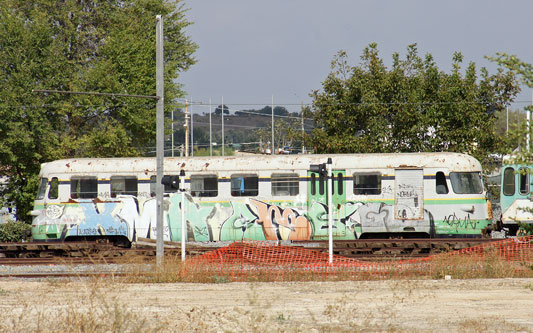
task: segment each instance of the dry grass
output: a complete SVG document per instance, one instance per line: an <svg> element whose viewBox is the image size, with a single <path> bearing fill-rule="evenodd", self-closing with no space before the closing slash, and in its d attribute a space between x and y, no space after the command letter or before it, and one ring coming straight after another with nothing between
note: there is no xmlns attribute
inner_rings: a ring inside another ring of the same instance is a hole
<svg viewBox="0 0 533 333"><path fill-rule="evenodd" d="M507 261L495 252L487 252L481 257L473 255L442 255L418 264L382 265L380 271L345 269L331 270L327 274L295 267L266 267L244 270L247 274L237 274L235 267L222 268L214 266L191 267L182 263L178 256L166 256L163 266L148 264L138 257L124 258L123 264L127 269L124 275L84 279L80 278L82 289L75 295L65 295L52 306L47 306L33 300L45 297L46 291L40 291L32 301L20 299L16 308L5 309L0 312L0 332L140 332L179 331L212 332L214 322L219 332L348 332L378 331L382 332L417 331L408 326L400 325L402 312L412 304L422 302L434 296L434 290L421 293L418 283L425 279L443 279L446 275L458 279L508 278L522 277L533 278L533 268L528 261ZM387 299L382 299L379 307L365 306L359 301L357 293L352 293L327 304L319 316L310 312L307 320L295 319L288 312L271 310L268 300L260 296L254 287L258 282L285 281L299 282L316 281L373 280L390 280L390 292ZM229 310L215 311L202 307L176 306L170 314L162 314L130 308L120 291L124 283L167 283L184 282L207 283L228 283L236 280L252 282L245 306L235 306ZM491 317L483 320L459 319L456 330L470 332L503 331L527 331L527 328L508 322L505 318ZM47 283L50 289L59 290L71 282L51 278ZM18 298L17 293L0 287L0 299L7 297ZM523 287L525 292L533 291L533 286L530 282Z"/></svg>
<svg viewBox="0 0 533 333"><path fill-rule="evenodd" d="M355 266L338 268L325 266L321 268L311 269L303 269L297 266L265 266L217 265L201 264L191 265L189 261L183 264L178 256L166 256L163 266L149 265L131 257L125 262L129 268L120 281L139 283L165 283L184 282L207 283L224 283L236 281L249 282L273 282L340 281L386 280L391 279L442 279L448 276L457 279L514 278L524 278L533 277L533 266L528 260L518 261L510 261L500 256L494 251L487 251L481 256L475 254L469 255L456 253L439 255L425 261L377 263L361 267Z"/></svg>

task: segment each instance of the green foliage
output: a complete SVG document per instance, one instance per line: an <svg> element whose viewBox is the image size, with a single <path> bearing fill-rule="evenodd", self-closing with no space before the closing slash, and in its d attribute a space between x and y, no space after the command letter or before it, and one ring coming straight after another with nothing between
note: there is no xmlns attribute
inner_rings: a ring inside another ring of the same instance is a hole
<svg viewBox="0 0 533 333"><path fill-rule="evenodd" d="M478 73L473 62L465 68L461 68L463 58L461 53L454 53L452 71L446 74L438 68L431 54L420 58L415 44L408 47L405 59L401 59L398 53L393 54L393 63L390 69L386 67L378 52L377 44L371 44L363 50L360 66L349 66L345 51L339 52L332 62L331 72L324 81L322 90L312 92L313 106L311 113L317 126L313 132L311 139L318 152L373 152L377 153L398 152L453 151L471 154L484 163L490 153L501 149L498 138L494 133L495 111L504 110L519 89L514 73L501 69L495 74L490 76L484 67Z"/></svg>
<svg viewBox="0 0 533 333"><path fill-rule="evenodd" d="M30 234L31 226L27 224L22 222L17 222L11 221L7 223L0 224L0 242L19 242L27 239Z"/></svg>
<svg viewBox="0 0 533 333"><path fill-rule="evenodd" d="M533 88L533 65L526 63L522 61L515 55L509 55L505 53L497 53L495 57L488 57L486 58L500 65L521 76L522 82L528 86L528 87Z"/></svg>
<svg viewBox="0 0 533 333"><path fill-rule="evenodd" d="M40 89L154 95L156 90L155 73L155 17L160 14L164 16L165 52L165 112L171 112L170 104L184 95L177 81L180 72L187 70L196 60L191 56L197 47L183 31L190 24L184 18L185 10L179 1L152 0L104 1L90 0L86 1L66 0L59 3L48 0L25 1L15 0L0 1L0 118L6 120L0 123L0 168L9 178L9 186L3 193L16 205L18 220L30 220L27 214L36 191L37 177L41 163L60 158L84 156L103 157L138 155L138 149L152 142L155 135L155 100L85 95L46 94L31 92Z"/></svg>

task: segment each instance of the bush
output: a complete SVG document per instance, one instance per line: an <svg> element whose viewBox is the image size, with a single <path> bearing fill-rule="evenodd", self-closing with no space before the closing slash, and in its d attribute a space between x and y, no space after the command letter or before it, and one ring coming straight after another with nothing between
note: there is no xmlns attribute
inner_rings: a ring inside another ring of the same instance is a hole
<svg viewBox="0 0 533 333"><path fill-rule="evenodd" d="M27 240L29 238L31 231L31 225L27 224L23 222L9 222L4 224L0 224L0 242L18 242Z"/></svg>

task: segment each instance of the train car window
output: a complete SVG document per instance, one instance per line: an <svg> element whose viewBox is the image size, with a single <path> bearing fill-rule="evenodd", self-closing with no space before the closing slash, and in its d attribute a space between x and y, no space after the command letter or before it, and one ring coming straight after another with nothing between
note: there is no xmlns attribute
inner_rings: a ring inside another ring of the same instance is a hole
<svg viewBox="0 0 533 333"><path fill-rule="evenodd" d="M191 195L195 197L216 197L218 194L218 179L216 175L191 175L190 182L191 180Z"/></svg>
<svg viewBox="0 0 533 333"><path fill-rule="evenodd" d="M382 177L380 173L353 173L353 181L354 185L353 190L355 195L377 195L381 194L381 179Z"/></svg>
<svg viewBox="0 0 533 333"><path fill-rule="evenodd" d="M515 193L515 175L514 168L510 167L508 167L504 170L503 187L503 194L509 196L514 195Z"/></svg>
<svg viewBox="0 0 533 333"><path fill-rule="evenodd" d="M71 177L71 186L70 190L71 194L71 198L76 199L81 198L79 199L90 198L97 198L97 177Z"/></svg>
<svg viewBox="0 0 533 333"><path fill-rule="evenodd" d="M156 179L157 177L155 175L150 177L150 193L151 197L155 197L156 195ZM178 191L178 189L172 187L172 186L165 184L164 187L164 193L174 193ZM175 175L172 175L172 177L176 177L178 180L179 183L179 176Z"/></svg>
<svg viewBox="0 0 533 333"><path fill-rule="evenodd" d="M316 175L317 174L313 173L311 175L311 195L316 195Z"/></svg>
<svg viewBox="0 0 533 333"><path fill-rule="evenodd" d="M436 193L439 194L448 194L449 192L448 186L447 186L445 174L442 172L437 172L436 175L435 179L436 181Z"/></svg>
<svg viewBox="0 0 533 333"><path fill-rule="evenodd" d="M459 194L480 194L483 190L483 186L481 181L480 172L450 172L450 178L451 182L454 193Z"/></svg>
<svg viewBox="0 0 533 333"><path fill-rule="evenodd" d="M324 175L320 174L319 177L319 195L324 195L325 193L325 185L326 177Z"/></svg>
<svg viewBox="0 0 533 333"><path fill-rule="evenodd" d="M290 173L286 174L276 173L271 175L271 191L273 196L294 196L298 195L299 191L299 179L297 174Z"/></svg>
<svg viewBox="0 0 533 333"><path fill-rule="evenodd" d="M519 169L519 190L520 194L524 195L528 195L529 193L529 169L525 167L523 167Z"/></svg>
<svg viewBox="0 0 533 333"><path fill-rule="evenodd" d="M48 178L41 178L40 183L38 190L38 193L36 199L39 200L43 200L45 196L46 190L48 183Z"/></svg>
<svg viewBox="0 0 533 333"><path fill-rule="evenodd" d="M58 197L58 190L59 182L57 177L53 177L50 182L50 188L48 194L48 198L51 199L57 199Z"/></svg>
<svg viewBox="0 0 533 333"><path fill-rule="evenodd" d="M114 198L118 195L127 195L138 196L138 184L137 177L133 176L111 176L111 197Z"/></svg>
<svg viewBox="0 0 533 333"><path fill-rule="evenodd" d="M258 176L254 174L237 174L231 176L231 196L258 196Z"/></svg>
<svg viewBox="0 0 533 333"><path fill-rule="evenodd" d="M343 174L339 172L338 175L338 193L339 195L343 195L343 190L344 192L343 185Z"/></svg>

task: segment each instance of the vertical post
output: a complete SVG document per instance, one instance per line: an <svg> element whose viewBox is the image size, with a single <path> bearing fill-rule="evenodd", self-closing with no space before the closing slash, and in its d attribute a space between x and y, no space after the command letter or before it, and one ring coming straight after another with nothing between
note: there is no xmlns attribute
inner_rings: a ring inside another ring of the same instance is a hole
<svg viewBox="0 0 533 333"><path fill-rule="evenodd" d="M274 97L272 94L272 103L271 107L272 117L272 149L271 154L274 155L274 146L275 148L274 141Z"/></svg>
<svg viewBox="0 0 533 333"><path fill-rule="evenodd" d="M527 129L526 142L526 151L529 152L529 144L530 136L529 138L530 129L531 111L527 110L527 107L526 110L526 120L527 126L526 124Z"/></svg>
<svg viewBox="0 0 533 333"><path fill-rule="evenodd" d="M222 117L222 156L225 156L225 150L224 145L225 147L224 129L224 100L222 95L222 103L221 107L222 107L221 113Z"/></svg>
<svg viewBox="0 0 533 333"><path fill-rule="evenodd" d="M164 52L163 43L163 18L160 14L155 17L157 21L156 30L156 93L158 97L156 112L156 204L156 225L157 229L156 238L156 264L159 266L163 264L164 254L164 225L163 184L161 183L164 171L163 169L164 161L164 60L163 56Z"/></svg>
<svg viewBox="0 0 533 333"><path fill-rule="evenodd" d="M209 100L209 138L210 156L212 156L212 123L211 119L212 115L212 111L211 98Z"/></svg>
<svg viewBox="0 0 533 333"><path fill-rule="evenodd" d="M508 133L509 127L509 109L510 108L506 107L506 134Z"/></svg>
<svg viewBox="0 0 533 333"><path fill-rule="evenodd" d="M332 187L332 159L329 157L326 165L327 171L327 194L328 216L328 240L329 260L330 265L333 260L333 236L332 231L333 217L332 198L333 194Z"/></svg>
<svg viewBox="0 0 533 333"><path fill-rule="evenodd" d="M190 111L191 119L191 156L194 156L194 130L193 113L193 101L191 96L191 113Z"/></svg>
<svg viewBox="0 0 533 333"><path fill-rule="evenodd" d="M305 154L305 142L304 137L305 133L304 124L304 112L303 101L301 105L301 109L302 127L302 154Z"/></svg>
<svg viewBox="0 0 533 333"><path fill-rule="evenodd" d="M171 156L174 157L174 110L172 110L171 115Z"/></svg>
<svg viewBox="0 0 533 333"><path fill-rule="evenodd" d="M185 243L187 224L185 218L185 171L182 169L180 172L180 179L181 185L180 183L181 199L181 258L182 262L185 261L186 248L186 241Z"/></svg>
<svg viewBox="0 0 533 333"><path fill-rule="evenodd" d="M188 113L188 102L189 101L185 100L185 120L184 124L185 130L185 157L188 157L189 155L189 140L188 121L189 116Z"/></svg>

